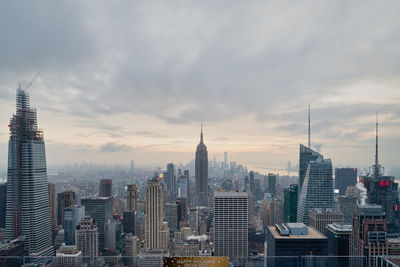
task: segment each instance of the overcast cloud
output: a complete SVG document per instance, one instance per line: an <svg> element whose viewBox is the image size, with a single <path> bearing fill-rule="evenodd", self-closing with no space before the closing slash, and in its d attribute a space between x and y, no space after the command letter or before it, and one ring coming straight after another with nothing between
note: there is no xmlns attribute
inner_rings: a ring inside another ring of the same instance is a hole
<svg viewBox="0 0 400 267"><path fill-rule="evenodd" d="M14 110L16 84L20 81L26 85L38 71L40 75L29 90L33 106L38 108L39 126L44 128L50 164L69 162L83 158L71 156L77 147L89 145L93 151L115 151L119 156L113 157L112 161L127 162L131 158L137 158L144 164L155 164L178 160L190 160L197 143L200 122L205 123L205 134L210 153L218 156L227 149L233 158L248 164L284 164L289 160L298 161L298 143L306 141L307 104L312 105L312 140L322 145L322 152L333 160L333 164L365 166L372 163L375 113L379 111L382 128L382 159L387 166L396 167L396 154L400 147L400 18L400 2L394 1L115 1L4 1L0 3L0 127L0 143L7 143L7 123ZM86 161L103 161L108 159L88 153ZM1 151L0 159L5 161L7 151ZM153 161L161 152L166 159Z"/></svg>

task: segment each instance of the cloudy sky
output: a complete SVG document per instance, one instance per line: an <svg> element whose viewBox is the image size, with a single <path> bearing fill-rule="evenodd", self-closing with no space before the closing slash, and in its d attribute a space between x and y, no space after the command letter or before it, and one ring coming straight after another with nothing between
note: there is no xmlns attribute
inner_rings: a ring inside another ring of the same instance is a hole
<svg viewBox="0 0 400 267"><path fill-rule="evenodd" d="M39 71L39 76L29 90L32 106L38 108L39 126L44 129L49 164L84 161L104 163L128 163L132 158L140 165L163 164L169 162L185 162L192 159L199 139L200 122L204 123L205 139L210 155L222 160L222 152L227 150L231 159L253 166L264 167L298 163L298 144L307 142L307 104L312 106L312 143L338 166L366 167L373 162L375 115L379 111L380 124L381 161L388 169L395 168L400 148L400 1L131 1L97 1L4 1L0 3L0 126L0 165L6 165L9 118L15 110L15 91L19 81L25 86Z"/></svg>

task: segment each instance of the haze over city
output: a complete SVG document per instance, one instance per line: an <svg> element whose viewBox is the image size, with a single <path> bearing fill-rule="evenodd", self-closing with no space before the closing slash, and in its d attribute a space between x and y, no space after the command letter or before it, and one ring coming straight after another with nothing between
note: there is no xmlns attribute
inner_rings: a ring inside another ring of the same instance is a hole
<svg viewBox="0 0 400 267"><path fill-rule="evenodd" d="M228 151L229 159L260 168L298 163L298 145L307 142L307 106L311 103L311 139L313 148L320 147L324 155L331 158L335 166L353 165L361 169L374 163L375 113L379 113L381 162L388 171L394 169L400 147L399 61L400 30L398 20L399 1L369 2L351 1L344 3L312 1L306 5L289 1L255 2L206 1L164 2L145 1L123 2L91 1L78 2L60 1L25 2L23 6L11 1L0 3L0 30L2 37L0 48L0 158L3 167L7 161L8 122L15 109L15 93L19 80L24 88L36 74L41 73L28 90L33 106L38 109L39 126L44 129L48 164L53 165L85 161L109 164L126 164L133 158L138 166L152 166L171 162L187 162L194 159L195 147L199 140L200 122L204 124L204 136L210 156L222 160L224 151Z"/></svg>

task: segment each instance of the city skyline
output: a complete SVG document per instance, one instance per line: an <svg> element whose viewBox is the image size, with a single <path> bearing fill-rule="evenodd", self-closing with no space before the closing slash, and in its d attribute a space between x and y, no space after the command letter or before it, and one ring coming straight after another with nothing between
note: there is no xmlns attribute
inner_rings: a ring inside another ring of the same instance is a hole
<svg viewBox="0 0 400 267"><path fill-rule="evenodd" d="M80 161L103 163L123 163L126 157L137 159L137 166L159 165L171 162L186 162L194 158L198 127L203 121L210 157L216 155L221 161L223 152L227 150L231 159L249 165L264 167L271 165L285 166L288 160L296 163L298 143L307 143L307 105L311 104L311 136L313 145L322 144L322 152L331 158L335 166L354 165L361 168L369 166L373 159L374 129L373 123L376 111L380 113L382 162L388 170L395 167L396 152L400 149L399 98L399 55L395 49L399 44L395 6L400 4L393 1L390 6L377 3L346 3L346 12L341 13L342 4L320 3L311 6L289 3L219 4L188 2L184 4L138 3L128 6L117 4L110 7L107 2L75 3L62 2L58 5L44 1L21 10L16 3L2 3L1 14L5 25L11 25L5 32L0 67L0 122L5 125L14 110L15 87L20 80L24 86L39 72L39 76L28 91L40 114L40 125L45 129L49 166ZM0 162L6 162L8 133L6 126L0 128ZM32 23L27 27L14 21L15 16ZM25 37L36 40L29 43L18 39ZM61 48L56 40L65 41ZM371 18L386 18L372 22Z"/></svg>

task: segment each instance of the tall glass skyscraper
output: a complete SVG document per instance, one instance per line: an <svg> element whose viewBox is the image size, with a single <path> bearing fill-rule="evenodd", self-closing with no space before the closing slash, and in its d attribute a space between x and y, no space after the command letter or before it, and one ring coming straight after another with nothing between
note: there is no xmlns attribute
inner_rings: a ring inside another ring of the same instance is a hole
<svg viewBox="0 0 400 267"><path fill-rule="evenodd" d="M208 206L208 155L207 148L203 141L203 132L201 128L200 142L197 147L195 161L195 178L196 186L197 206Z"/></svg>
<svg viewBox="0 0 400 267"><path fill-rule="evenodd" d="M7 195L6 206L6 239L12 240L20 236L24 236L26 241L27 250L31 256L41 256L54 255L54 249L52 245L52 239L50 215L45 146L42 131L38 129L37 120L36 109L30 109L29 96L24 90L18 88L17 93L16 113L10 120L9 129L10 133L8 157Z"/></svg>
<svg viewBox="0 0 400 267"><path fill-rule="evenodd" d="M309 162L307 170L298 202L297 218L298 222L302 222L308 226L308 219L309 209L314 208L333 208L334 202L334 193L332 171L332 164L330 159L323 159L321 154L321 157L314 161Z"/></svg>
<svg viewBox="0 0 400 267"><path fill-rule="evenodd" d="M304 146L305 145L300 144L299 166L299 184L298 191L299 197L303 186L303 185L307 170L309 162L317 160L318 158L322 158L322 155L308 147Z"/></svg>

